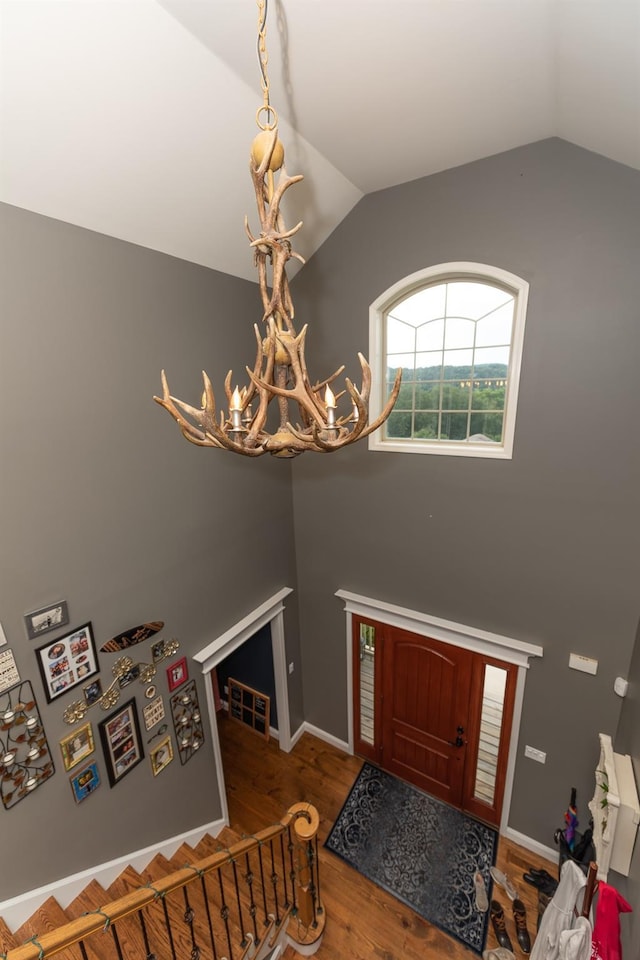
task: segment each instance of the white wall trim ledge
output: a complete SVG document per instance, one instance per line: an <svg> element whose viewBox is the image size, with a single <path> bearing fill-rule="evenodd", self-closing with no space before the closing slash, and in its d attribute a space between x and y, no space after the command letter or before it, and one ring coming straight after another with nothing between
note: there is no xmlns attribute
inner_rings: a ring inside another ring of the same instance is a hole
<svg viewBox="0 0 640 960"><path fill-rule="evenodd" d="M308 732L311 735L341 750L346 753L352 754L354 752L350 748L349 743L305 721L298 727L292 738L292 746L295 746L304 733Z"/></svg>
<svg viewBox="0 0 640 960"><path fill-rule="evenodd" d="M478 628L435 617L428 614L370 598L339 589L335 595L344 600L346 612L372 618L415 633L426 635L438 640L486 654L496 658L528 668L530 657L543 657L543 647L483 630Z"/></svg>
<svg viewBox="0 0 640 960"><path fill-rule="evenodd" d="M12 931L16 930L51 896L55 897L63 909L70 904L81 891L95 878L106 889L128 865L139 871L143 870L157 854L162 854L169 860L183 843L195 846L208 833L216 837L225 825L224 820L220 819L159 842L131 853L50 883L0 903L0 915Z"/></svg>
<svg viewBox="0 0 640 960"><path fill-rule="evenodd" d="M558 848L551 848L509 827L503 832L504 836L516 844L540 856L549 860L553 863L557 863L559 859L559 853Z"/></svg>

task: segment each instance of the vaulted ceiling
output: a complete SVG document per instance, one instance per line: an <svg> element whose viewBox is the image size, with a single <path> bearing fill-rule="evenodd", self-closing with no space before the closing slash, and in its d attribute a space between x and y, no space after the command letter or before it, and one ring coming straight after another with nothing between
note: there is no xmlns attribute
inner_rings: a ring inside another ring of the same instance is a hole
<svg viewBox="0 0 640 960"><path fill-rule="evenodd" d="M305 220L296 248L309 257L364 194L551 136L558 136L640 170L640 1L616 0L269 0L267 31L272 104L278 111L289 173L305 173L304 184L291 190L284 208L288 225ZM0 0L2 56L0 67L1 201L254 280L255 276L242 221L246 212L255 227L253 190L248 171L249 146L257 130L254 119L262 98L256 50L257 0Z"/></svg>

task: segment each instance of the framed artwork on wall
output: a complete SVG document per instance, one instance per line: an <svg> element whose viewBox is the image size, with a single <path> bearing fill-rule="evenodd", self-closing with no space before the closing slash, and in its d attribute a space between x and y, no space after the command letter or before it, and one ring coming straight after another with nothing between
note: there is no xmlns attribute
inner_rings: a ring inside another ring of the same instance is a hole
<svg viewBox="0 0 640 960"><path fill-rule="evenodd" d="M94 761L70 778L72 790L76 804L81 802L100 785L100 778L97 763Z"/></svg>
<svg viewBox="0 0 640 960"><path fill-rule="evenodd" d="M136 709L135 699L131 699L99 724L100 736L107 766L107 771L111 788L133 769L142 760L144 755Z"/></svg>
<svg viewBox="0 0 640 960"><path fill-rule="evenodd" d="M169 691L173 691L188 679L188 670L186 657L182 657L181 659L171 664L167 668L167 676Z"/></svg>
<svg viewBox="0 0 640 960"><path fill-rule="evenodd" d="M92 630L92 626L89 622L36 649L36 655L45 691L47 701L51 702L98 672L97 655Z"/></svg>
<svg viewBox="0 0 640 960"><path fill-rule="evenodd" d="M93 752L95 748L91 723L88 722L60 741L60 746L62 754L65 770L70 770L78 764Z"/></svg>
<svg viewBox="0 0 640 960"><path fill-rule="evenodd" d="M173 748L171 738L169 735L156 746L151 749L150 756L151 764L153 775L156 776L173 760Z"/></svg>
<svg viewBox="0 0 640 960"><path fill-rule="evenodd" d="M66 601L61 601L39 609L28 614L24 618L27 632L29 639L35 639L43 634L66 625L69 621L68 610L68 606Z"/></svg>

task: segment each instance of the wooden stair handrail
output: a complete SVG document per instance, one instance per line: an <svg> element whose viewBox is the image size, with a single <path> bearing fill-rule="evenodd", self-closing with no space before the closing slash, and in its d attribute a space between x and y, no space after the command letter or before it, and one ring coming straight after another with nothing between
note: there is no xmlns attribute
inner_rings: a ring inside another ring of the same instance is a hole
<svg viewBox="0 0 640 960"><path fill-rule="evenodd" d="M309 834L309 824L319 822L318 813L313 805L306 803L297 803L291 807L279 822L237 842L229 847L172 873L154 883L137 889L117 899L107 903L97 911L87 913L54 930L42 934L0 955L7 960L39 960L51 956L108 927L112 923L139 912L143 908L169 893L184 886L198 877L215 871L284 833L293 821L293 828L300 839L306 842Z"/></svg>

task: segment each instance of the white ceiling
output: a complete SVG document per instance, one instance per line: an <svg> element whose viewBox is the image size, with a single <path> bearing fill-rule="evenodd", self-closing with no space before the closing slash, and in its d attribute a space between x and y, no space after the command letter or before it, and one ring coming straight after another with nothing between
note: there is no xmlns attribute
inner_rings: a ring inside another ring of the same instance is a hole
<svg viewBox="0 0 640 960"><path fill-rule="evenodd" d="M305 183L290 190L285 211L287 225L305 220L295 248L309 257L364 194L554 135L640 169L640 0L270 0L267 39L272 103L279 113L289 173L305 173ZM255 0L0 0L1 54L0 75L1 201L255 280L243 223L244 213L257 226L247 158L262 97L256 52L257 8Z"/></svg>

